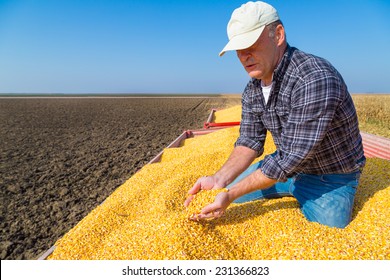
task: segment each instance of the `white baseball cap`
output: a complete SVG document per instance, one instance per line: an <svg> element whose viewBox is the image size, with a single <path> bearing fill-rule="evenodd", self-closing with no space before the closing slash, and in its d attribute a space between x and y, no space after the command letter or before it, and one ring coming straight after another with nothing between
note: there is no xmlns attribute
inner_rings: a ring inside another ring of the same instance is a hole
<svg viewBox="0 0 390 280"><path fill-rule="evenodd" d="M244 49L248 48L254 44L260 36L266 25L267 25L280 19L275 8L268 4L260 1L254 2L250 1L233 11L231 18L227 26L227 32L229 41L219 55L222 56L227 51Z"/></svg>

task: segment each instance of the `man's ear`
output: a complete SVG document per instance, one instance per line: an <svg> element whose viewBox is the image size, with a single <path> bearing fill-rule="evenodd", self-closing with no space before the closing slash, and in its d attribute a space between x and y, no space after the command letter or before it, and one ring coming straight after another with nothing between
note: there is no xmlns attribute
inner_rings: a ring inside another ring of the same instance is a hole
<svg viewBox="0 0 390 280"><path fill-rule="evenodd" d="M285 31L283 25L279 24L276 28L275 35L276 44L279 46L283 44L285 40Z"/></svg>

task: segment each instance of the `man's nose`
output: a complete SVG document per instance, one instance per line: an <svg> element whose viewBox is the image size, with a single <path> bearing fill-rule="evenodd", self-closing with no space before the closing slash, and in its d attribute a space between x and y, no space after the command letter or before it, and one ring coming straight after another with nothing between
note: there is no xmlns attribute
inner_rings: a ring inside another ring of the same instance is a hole
<svg viewBox="0 0 390 280"><path fill-rule="evenodd" d="M240 60L240 61L244 61L248 60L251 54L250 53L250 52L244 49L245 50L238 50L236 51L237 55Z"/></svg>

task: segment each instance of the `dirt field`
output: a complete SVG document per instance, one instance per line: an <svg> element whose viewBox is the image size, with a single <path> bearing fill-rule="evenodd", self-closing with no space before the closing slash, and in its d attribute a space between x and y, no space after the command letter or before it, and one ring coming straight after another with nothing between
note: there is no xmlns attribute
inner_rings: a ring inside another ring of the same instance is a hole
<svg viewBox="0 0 390 280"><path fill-rule="evenodd" d="M201 128L212 108L223 108L239 104L239 96L225 97L214 98L210 97L190 98L66 98L42 99L38 98L0 99L0 152L1 238L0 249L1 259L35 259L48 249L65 233L99 204L134 173L177 137L183 130Z"/></svg>

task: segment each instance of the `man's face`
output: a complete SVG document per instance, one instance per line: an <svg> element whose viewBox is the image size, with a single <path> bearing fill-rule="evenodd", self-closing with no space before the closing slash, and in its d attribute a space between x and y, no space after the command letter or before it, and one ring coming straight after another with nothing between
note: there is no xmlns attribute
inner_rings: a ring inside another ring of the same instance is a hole
<svg viewBox="0 0 390 280"><path fill-rule="evenodd" d="M275 38L270 38L268 28L267 26L263 31L258 40L250 47L246 49L236 51L238 57L245 69L248 73L250 77L263 80L268 83L272 81L273 71L278 61L277 56L277 46Z"/></svg>

